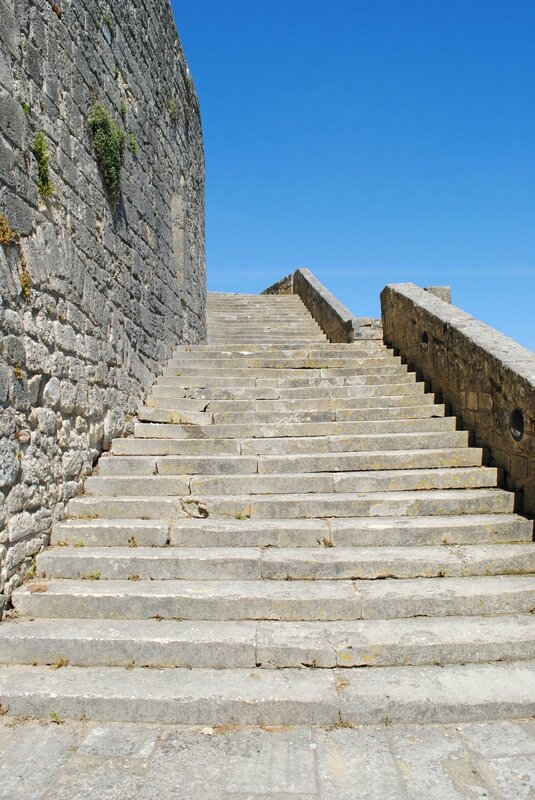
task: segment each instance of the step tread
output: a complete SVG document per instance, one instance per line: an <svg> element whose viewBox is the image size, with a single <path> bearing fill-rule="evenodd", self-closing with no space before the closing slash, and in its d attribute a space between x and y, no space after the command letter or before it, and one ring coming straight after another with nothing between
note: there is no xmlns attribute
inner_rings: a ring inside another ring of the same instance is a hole
<svg viewBox="0 0 535 800"><path fill-rule="evenodd" d="M535 662L527 661L515 663L484 664L438 667L384 667L371 670L288 670L128 669L117 667L67 667L57 670L22 665L0 668L0 693L10 715L44 717L54 713L61 717L77 718L90 709L92 718L113 721L139 721L182 724L325 724L334 723L365 724L443 722L477 720L485 713L487 719L525 717L535 714Z"/></svg>

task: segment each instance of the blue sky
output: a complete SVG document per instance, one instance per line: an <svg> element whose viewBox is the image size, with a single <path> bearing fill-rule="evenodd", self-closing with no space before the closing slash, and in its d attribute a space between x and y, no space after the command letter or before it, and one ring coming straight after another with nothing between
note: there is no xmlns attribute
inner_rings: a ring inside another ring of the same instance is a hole
<svg viewBox="0 0 535 800"><path fill-rule="evenodd" d="M207 259L210 290L256 292L302 265L310 268L356 315L379 315L379 292L386 283L412 281L420 285L451 284L454 303L535 350L535 2L528 0L277 0L253 3L249 0L173 0L179 32L201 102L207 164Z"/></svg>

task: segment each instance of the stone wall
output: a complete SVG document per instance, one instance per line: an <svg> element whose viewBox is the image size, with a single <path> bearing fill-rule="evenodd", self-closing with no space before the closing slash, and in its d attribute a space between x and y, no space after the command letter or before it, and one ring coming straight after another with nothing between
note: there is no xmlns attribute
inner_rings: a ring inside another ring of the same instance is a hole
<svg viewBox="0 0 535 800"><path fill-rule="evenodd" d="M361 339L382 339L382 333L380 320L363 317L355 317L350 310L339 301L313 274L310 270L301 268L264 290L263 294L298 294L307 309L331 342L351 342Z"/></svg>
<svg viewBox="0 0 535 800"><path fill-rule="evenodd" d="M0 615L6 599L31 565L31 556L45 544L52 521L62 515L66 501L81 490L83 480L113 436L128 434L138 404L177 343L205 341L204 165L200 115L196 95L177 36L169 0L126 0L118 4L101 0L0 0L0 241L0 472ZM119 192L107 190L87 125L88 112L98 101L126 133ZM46 145L36 158L36 138Z"/></svg>
<svg viewBox="0 0 535 800"><path fill-rule="evenodd" d="M384 334L386 343L398 350L423 377L461 419L462 426L474 432L475 444L488 449L493 463L503 468L506 486L518 492L518 506L530 515L535 515L535 354L459 309L412 284L388 285L381 294Z"/></svg>

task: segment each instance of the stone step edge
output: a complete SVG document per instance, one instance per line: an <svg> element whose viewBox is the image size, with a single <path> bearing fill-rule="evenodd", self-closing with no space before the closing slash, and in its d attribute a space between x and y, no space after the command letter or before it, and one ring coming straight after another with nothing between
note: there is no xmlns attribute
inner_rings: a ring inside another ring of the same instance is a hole
<svg viewBox="0 0 535 800"><path fill-rule="evenodd" d="M0 669L0 696L4 715L61 720L65 718L77 719L89 714L92 720L196 725L243 724L265 725L310 724L354 725L404 723L444 723L528 717L535 714L535 662L520 662L438 667L385 667L355 670L188 670L180 669L144 670L115 667L65 667L56 671L47 667L11 666Z"/></svg>
<svg viewBox="0 0 535 800"><path fill-rule="evenodd" d="M429 617L425 619L363 620L352 622L209 621L145 620L113 620L103 626L101 620L78 618L16 619L4 623L0 631L0 664L23 664L59 666L112 666L212 668L316 668L320 669L372 667L459 663L489 663L513 657L517 660L533 660L535 656L535 618L528 614L513 614L500 617Z"/></svg>

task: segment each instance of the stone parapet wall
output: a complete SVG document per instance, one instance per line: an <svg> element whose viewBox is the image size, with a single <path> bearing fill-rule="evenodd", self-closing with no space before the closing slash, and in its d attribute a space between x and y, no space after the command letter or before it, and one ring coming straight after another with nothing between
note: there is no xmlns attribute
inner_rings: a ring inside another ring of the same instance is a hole
<svg viewBox="0 0 535 800"><path fill-rule="evenodd" d="M205 339L204 163L200 115L196 94L178 39L169 0L126 0L120 4L98 0L0 0L0 241L0 436L0 610L31 564L31 556L46 544L52 521L60 517L69 498L78 493L101 452L115 436L129 433L132 416L177 342L199 343ZM97 101L126 134L119 192L111 196L97 162L87 123L88 113ZM49 165L48 183L39 194L40 167L47 166L35 156L38 137L44 143Z"/></svg>
<svg viewBox="0 0 535 800"><path fill-rule="evenodd" d="M355 317L313 274L310 270L301 268L264 290L263 294L298 294L307 309L331 342L351 342L361 339L382 339L382 333L380 320L362 317Z"/></svg>
<svg viewBox="0 0 535 800"><path fill-rule="evenodd" d="M385 342L399 351L411 366L415 368L461 419L462 426L474 432L475 444L488 449L493 463L503 468L507 488L519 492L519 509L535 516L535 354L466 313L412 284L387 285L381 294L383 323Z"/></svg>

